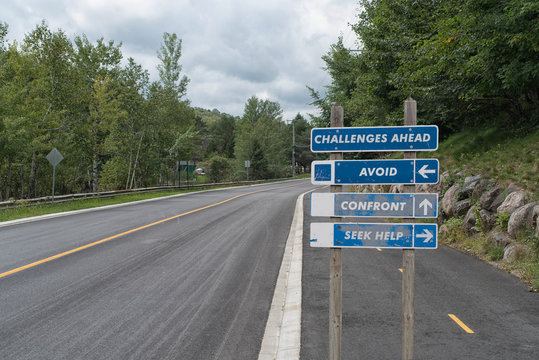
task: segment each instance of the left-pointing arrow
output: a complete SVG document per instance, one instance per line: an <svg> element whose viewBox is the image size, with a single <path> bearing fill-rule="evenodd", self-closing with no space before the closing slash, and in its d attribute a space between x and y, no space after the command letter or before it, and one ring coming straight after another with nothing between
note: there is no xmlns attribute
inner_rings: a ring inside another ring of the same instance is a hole
<svg viewBox="0 0 539 360"><path fill-rule="evenodd" d="M433 174L437 171L434 169L427 169L428 167L428 165L423 165L421 169L418 171L420 175L424 178L428 178L429 177L425 174Z"/></svg>
<svg viewBox="0 0 539 360"><path fill-rule="evenodd" d="M418 234L415 236L418 238L423 238L426 239L422 242L426 243L430 242L430 241L433 237L433 233L426 229L424 229L424 233Z"/></svg>

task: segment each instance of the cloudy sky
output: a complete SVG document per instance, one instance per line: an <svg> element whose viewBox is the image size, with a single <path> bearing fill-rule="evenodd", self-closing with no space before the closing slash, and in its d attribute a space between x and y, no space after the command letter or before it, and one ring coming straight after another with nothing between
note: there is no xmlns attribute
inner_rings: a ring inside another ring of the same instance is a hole
<svg viewBox="0 0 539 360"><path fill-rule="evenodd" d="M0 21L9 24L8 41L20 40L44 19L53 30L62 29L71 38L85 33L92 42L101 37L123 43L122 50L125 58L132 57L149 71L153 80L157 79L157 54L164 32L175 33L183 40L181 61L184 75L191 79L186 95L193 106L214 109L234 115L241 115L247 99L252 95L279 102L284 112L284 119L290 119L298 113L318 113L313 106L308 105L311 101L306 85L322 90L331 80L322 69L324 64L321 58L341 34L346 47L357 48L356 39L348 24L356 22L358 7L357 0L269 0L265 1L231 0L3 0Z"/></svg>

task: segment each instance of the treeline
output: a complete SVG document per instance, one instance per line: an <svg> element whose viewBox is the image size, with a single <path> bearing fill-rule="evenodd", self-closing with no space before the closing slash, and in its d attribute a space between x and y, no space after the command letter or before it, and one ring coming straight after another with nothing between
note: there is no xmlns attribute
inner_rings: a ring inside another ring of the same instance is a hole
<svg viewBox="0 0 539 360"><path fill-rule="evenodd" d="M157 53L159 81L150 81L149 72L131 58L122 61L121 43L100 39L93 43L84 35L69 39L62 30L54 31L43 21L20 42L5 43L9 25L0 22L0 199L27 198L50 195L52 186L52 168L45 156L55 147L65 156L56 171L56 194L63 194L133 188L173 183L177 177L178 161L192 161L207 168L207 174L213 181L246 178L244 160L251 160L250 178L280 177L291 173L292 125L282 122L282 111L278 103L253 97L246 102L244 117L238 118L214 110L211 117L206 116L211 112L192 108L186 95L189 80L181 71L182 40L175 34L164 33L162 43ZM298 138L308 137L308 123L298 114L295 121ZM300 155L297 165L302 166Z"/></svg>
<svg viewBox="0 0 539 360"><path fill-rule="evenodd" d="M520 0L361 0L358 22L353 25L358 49L346 49L341 38L323 58L332 81L323 97L316 89L310 89L314 104L323 112L316 120L319 125L328 124L331 103L339 103L345 108L345 125L402 125L403 101L410 96L418 102L418 122L440 125L442 137L465 127L489 124L522 131L537 130L539 125L539 1Z"/></svg>

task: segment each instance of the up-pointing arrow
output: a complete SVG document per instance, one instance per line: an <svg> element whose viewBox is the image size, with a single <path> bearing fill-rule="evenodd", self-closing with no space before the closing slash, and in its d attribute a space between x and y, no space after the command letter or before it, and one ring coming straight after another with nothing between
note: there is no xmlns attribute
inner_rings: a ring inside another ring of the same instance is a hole
<svg viewBox="0 0 539 360"><path fill-rule="evenodd" d="M421 167L421 168L418 172L423 178L427 178L429 177L425 174L432 174L436 173L436 170L434 169L427 169L428 167L428 165L426 164Z"/></svg>
<svg viewBox="0 0 539 360"><path fill-rule="evenodd" d="M424 232L420 234L416 234L416 237L419 238L423 238L426 239L422 242L426 243L430 242L430 241L433 237L433 233L428 230L429 229L424 229Z"/></svg>
<svg viewBox="0 0 539 360"><path fill-rule="evenodd" d="M426 199L424 199L419 205L420 209L421 208L423 207L423 211L425 216L426 216L428 212L428 208L432 208L433 206L433 204L429 201Z"/></svg>

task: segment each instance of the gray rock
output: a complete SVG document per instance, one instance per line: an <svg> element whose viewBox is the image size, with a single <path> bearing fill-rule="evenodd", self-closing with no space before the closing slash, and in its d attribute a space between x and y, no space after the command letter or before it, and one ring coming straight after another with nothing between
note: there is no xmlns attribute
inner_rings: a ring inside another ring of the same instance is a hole
<svg viewBox="0 0 539 360"><path fill-rule="evenodd" d="M483 209L479 211L479 215L486 229L491 229L495 226L496 222L496 218L495 214Z"/></svg>
<svg viewBox="0 0 539 360"><path fill-rule="evenodd" d="M455 217L460 217L466 215L471 206L471 200L469 199L466 199L456 202L452 208L454 218Z"/></svg>
<svg viewBox="0 0 539 360"><path fill-rule="evenodd" d="M494 187L482 194L480 198L480 202L481 208L486 210L488 211L495 212L498 206L494 207L493 204L498 196L505 190L504 186L500 184L496 184Z"/></svg>
<svg viewBox="0 0 539 360"><path fill-rule="evenodd" d="M440 176L438 186L439 184L440 192L441 192L447 187L448 187L453 184L450 183L451 179L449 172L450 171L444 171Z"/></svg>
<svg viewBox="0 0 539 360"><path fill-rule="evenodd" d="M535 234L538 235L539 235L539 206L535 206L534 209L532 217L533 221L535 225Z"/></svg>
<svg viewBox="0 0 539 360"><path fill-rule="evenodd" d="M531 231L535 230L534 218L533 217L534 213L534 209L538 206L537 202L533 203L530 203L520 207L513 212L510 217L508 223L508 232L511 236L516 237L519 232L528 230Z"/></svg>
<svg viewBox="0 0 539 360"><path fill-rule="evenodd" d="M514 242L506 246L504 250L504 255L503 260L509 262L513 262L523 257L529 252L532 251L530 247L520 243Z"/></svg>
<svg viewBox="0 0 539 360"><path fill-rule="evenodd" d="M517 209L523 206L528 203L529 197L528 193L524 191L516 191L511 193L507 196L503 202L497 209L497 213L504 214L511 214Z"/></svg>
<svg viewBox="0 0 539 360"><path fill-rule="evenodd" d="M504 232L493 232L489 234L488 238L492 245L500 247L505 247L509 244L510 244L512 240L508 234Z"/></svg>
<svg viewBox="0 0 539 360"><path fill-rule="evenodd" d="M464 184L461 189L459 195L459 200L470 198L474 190L474 189L481 179L481 175L478 175L474 176L470 176L465 178Z"/></svg>
<svg viewBox="0 0 539 360"><path fill-rule="evenodd" d="M487 191L487 189L495 184L495 181L490 179L481 179L477 184L474 189L472 193L471 198L474 200L478 200L481 196L481 195Z"/></svg>
<svg viewBox="0 0 539 360"><path fill-rule="evenodd" d="M469 209L463 220L463 227L469 231L472 231L476 223L476 212L477 206L475 205Z"/></svg>
<svg viewBox="0 0 539 360"><path fill-rule="evenodd" d="M453 207L457 200L458 192L460 189L460 185L458 184L454 184L447 190L443 197L441 201L441 206L444 213L449 217L450 217L454 216L453 209Z"/></svg>

